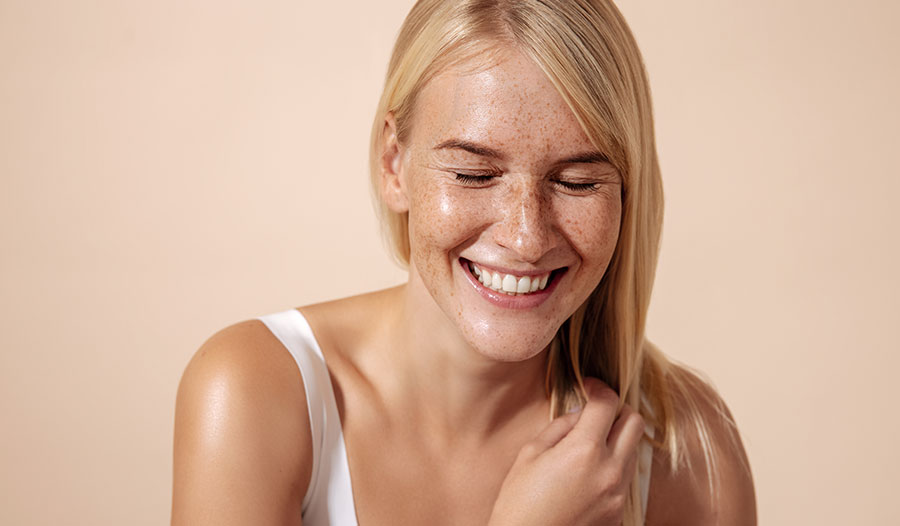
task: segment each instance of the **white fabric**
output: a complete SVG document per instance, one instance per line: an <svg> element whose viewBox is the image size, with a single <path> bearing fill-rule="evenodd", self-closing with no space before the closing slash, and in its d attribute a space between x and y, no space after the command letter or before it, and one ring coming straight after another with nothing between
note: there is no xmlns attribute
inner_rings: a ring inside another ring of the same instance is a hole
<svg viewBox="0 0 900 526"><path fill-rule="evenodd" d="M259 317L289 351L297 363L305 385L313 446L313 462L310 484L302 504L302 518L305 526L358 526L356 516L349 471L339 415L332 385L323 355L310 327L300 312L295 309Z"/></svg>
<svg viewBox="0 0 900 526"><path fill-rule="evenodd" d="M302 515L304 526L358 526L347 458L338 410L330 377L322 352L307 321L297 309L283 311L258 317L282 343L295 359L303 379L307 398L313 443L313 463L310 484L302 504ZM639 473L641 488L642 508L646 511L651 461L651 445L643 441L639 454ZM652 429L648 426L647 431L652 436Z"/></svg>
<svg viewBox="0 0 900 526"><path fill-rule="evenodd" d="M652 464L652 446L647 440L642 440L639 445L638 460L638 474L640 487L641 501L642 517L646 518L646 513L649 494L650 477ZM649 437L653 438L655 436L653 427L648 422L645 426L645 431ZM646 403L646 399L642 394L642 401L652 414L652 406Z"/></svg>

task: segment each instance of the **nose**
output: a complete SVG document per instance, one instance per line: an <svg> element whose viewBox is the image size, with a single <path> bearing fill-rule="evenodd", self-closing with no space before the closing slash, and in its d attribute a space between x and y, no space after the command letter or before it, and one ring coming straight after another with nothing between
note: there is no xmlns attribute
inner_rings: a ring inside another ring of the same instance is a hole
<svg viewBox="0 0 900 526"><path fill-rule="evenodd" d="M511 251L512 256L523 262L535 263L551 250L554 241L552 213L549 200L544 194L539 181L530 181L519 185L509 187L498 207L500 218L494 229L494 239L497 244Z"/></svg>

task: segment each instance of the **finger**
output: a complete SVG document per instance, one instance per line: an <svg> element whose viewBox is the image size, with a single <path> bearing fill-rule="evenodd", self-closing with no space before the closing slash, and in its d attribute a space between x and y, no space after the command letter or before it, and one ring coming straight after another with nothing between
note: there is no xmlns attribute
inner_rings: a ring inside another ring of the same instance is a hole
<svg viewBox="0 0 900 526"><path fill-rule="evenodd" d="M629 406L625 405L610 431L607 443L608 448L612 451L612 455L623 461L634 455L645 429L644 421L640 414L635 411Z"/></svg>
<svg viewBox="0 0 900 526"><path fill-rule="evenodd" d="M556 418L529 443L532 447L534 453L538 454L554 446L564 437L569 433L578 420L579 416L579 412L574 412Z"/></svg>
<svg viewBox="0 0 900 526"><path fill-rule="evenodd" d="M588 397L576 426L572 431L571 436L578 437L594 442L601 440L605 443L616 417L618 405L618 395L606 384L597 378L585 378L585 387L587 391Z"/></svg>

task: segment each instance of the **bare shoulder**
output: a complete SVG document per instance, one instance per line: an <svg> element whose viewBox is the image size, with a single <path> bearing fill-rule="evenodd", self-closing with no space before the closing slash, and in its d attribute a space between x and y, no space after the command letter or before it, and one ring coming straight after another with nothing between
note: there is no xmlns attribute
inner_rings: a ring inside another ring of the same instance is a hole
<svg viewBox="0 0 900 526"><path fill-rule="evenodd" d="M247 320L229 326L212 335L194 355L185 369L178 390L176 403L172 524L280 524L299 524L302 499L308 486L311 472L311 440L305 392L299 371L290 353L260 320Z"/></svg>
<svg viewBox="0 0 900 526"><path fill-rule="evenodd" d="M340 375L343 360L354 360L359 349L366 348L383 339L385 328L390 325L390 319L399 315L397 311L398 297L402 292L402 287L391 288L311 305L304 306L299 309L310 325L328 362L331 372Z"/></svg>
<svg viewBox="0 0 900 526"><path fill-rule="evenodd" d="M646 524L650 526L691 524L696 525L753 525L757 524L755 491L747 457L732 415L725 402L712 386L688 369L676 366L673 372L683 389L674 391L673 408L676 433L683 438L683 464L673 471L668 451L654 450ZM712 480L707 470L707 462L711 463ZM708 458L705 443L712 452L712 458ZM697 416L705 424L698 427Z"/></svg>

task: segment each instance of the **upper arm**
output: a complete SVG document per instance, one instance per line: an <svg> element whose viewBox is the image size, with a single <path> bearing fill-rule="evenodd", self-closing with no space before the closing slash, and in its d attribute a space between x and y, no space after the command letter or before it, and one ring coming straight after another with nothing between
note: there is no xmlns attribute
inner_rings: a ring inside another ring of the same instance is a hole
<svg viewBox="0 0 900 526"><path fill-rule="evenodd" d="M301 504L311 476L311 439L304 387L297 366L288 352L259 320L249 320L228 327L212 336L196 353L186 368L178 389L175 418L172 525L300 525Z"/></svg>
<svg viewBox="0 0 900 526"><path fill-rule="evenodd" d="M715 477L712 482L707 473L704 448L696 427L678 407L679 401L675 400L677 417L676 427L683 440L686 465L672 472L668 452L656 450L654 454L647 517L647 525L688 524L701 526L721 524L755 526L757 522L755 492L748 459L730 410L715 390L698 377L682 369L686 379L686 395L693 399L708 428L709 441L715 455Z"/></svg>

